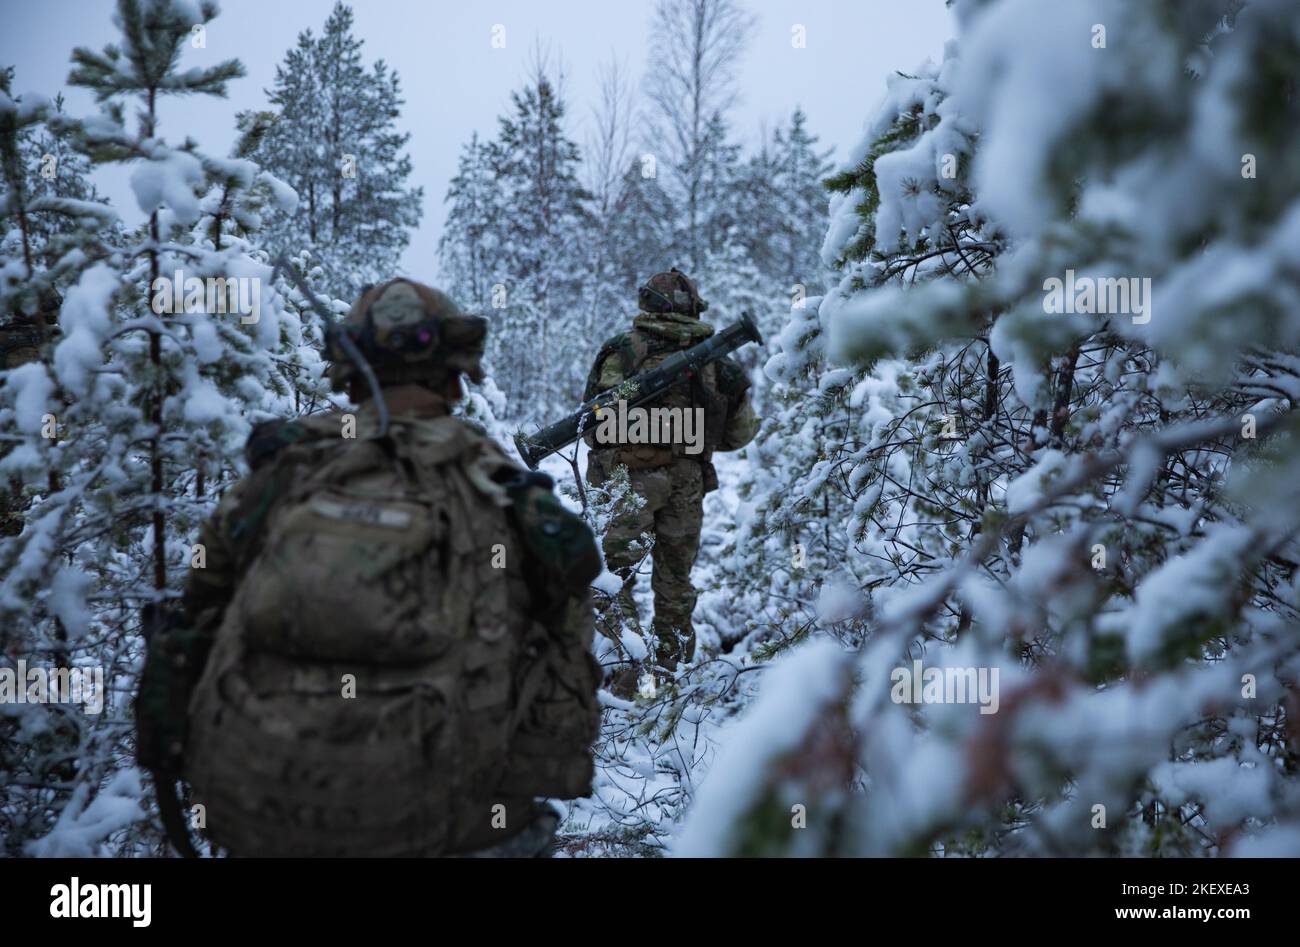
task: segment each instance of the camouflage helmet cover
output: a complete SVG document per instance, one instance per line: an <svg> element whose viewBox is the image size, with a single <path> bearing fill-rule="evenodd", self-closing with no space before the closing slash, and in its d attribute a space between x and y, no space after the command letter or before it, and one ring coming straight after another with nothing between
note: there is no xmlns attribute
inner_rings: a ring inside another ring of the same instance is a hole
<svg viewBox="0 0 1300 947"><path fill-rule="evenodd" d="M638 297L639 304L645 312L665 312L670 311L697 316L708 308L708 303L701 298L695 281L674 267L668 272L654 274L639 290Z"/></svg>
<svg viewBox="0 0 1300 947"><path fill-rule="evenodd" d="M421 283L399 277L365 289L337 331L346 331L382 383L396 384L411 381L437 381L454 373L464 373L477 383L483 380L482 360L487 326L485 319L464 314L447 294ZM326 353L333 363L328 375L335 388L342 388L359 373L337 341L329 341Z"/></svg>

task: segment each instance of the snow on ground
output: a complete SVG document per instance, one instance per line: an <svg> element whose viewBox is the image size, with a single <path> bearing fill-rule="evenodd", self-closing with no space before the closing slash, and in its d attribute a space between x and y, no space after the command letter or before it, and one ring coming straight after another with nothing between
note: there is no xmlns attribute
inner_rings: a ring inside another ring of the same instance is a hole
<svg viewBox="0 0 1300 947"><path fill-rule="evenodd" d="M675 681L658 683L651 697L646 690L632 701L622 701L603 689L600 696L606 712L596 751L597 769L592 797L566 803L567 816L560 830L560 854L581 857L605 855L666 855L680 822L718 748L720 730L748 700L757 682L743 654L718 652L723 641L738 637L736 628L727 627L724 590L716 590L716 562L726 542L725 525L740 503L737 489L745 464L736 454L719 454L713 459L719 475L720 488L706 496L701 550L692 578L702 597L696 611L697 651L695 663L682 670ZM642 627L648 629L653 615L649 560L645 562L636 589ZM541 463L541 470L553 476L561 493L574 482L568 461L554 455ZM597 655L606 665L617 660L610 641L597 635ZM628 640L629 650L639 650L639 642ZM585 468L585 447L580 462Z"/></svg>

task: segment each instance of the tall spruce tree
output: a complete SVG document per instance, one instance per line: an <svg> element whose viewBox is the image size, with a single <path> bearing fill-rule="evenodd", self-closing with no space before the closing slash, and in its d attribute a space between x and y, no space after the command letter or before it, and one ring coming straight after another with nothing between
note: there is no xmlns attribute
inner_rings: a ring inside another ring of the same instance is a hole
<svg viewBox="0 0 1300 947"><path fill-rule="evenodd" d="M456 175L452 178L444 202L448 207L443 233L439 240L438 251L442 285L459 304L475 311L483 311L490 307L494 268L501 234L497 231L500 209L490 148L475 133L462 149Z"/></svg>
<svg viewBox="0 0 1300 947"><path fill-rule="evenodd" d="M764 171L771 175L772 226L762 228L767 235L762 260L755 260L758 267L789 291L800 285L807 295L819 295L827 288L830 274L821 257L820 252L828 219L828 196L823 185L831 173L830 150L817 149L818 137L809 133L805 111L796 106L786 127L777 127L773 133L769 152L770 164Z"/></svg>
<svg viewBox="0 0 1300 947"><path fill-rule="evenodd" d="M339 297L353 298L363 284L377 282L399 272L402 253L422 216L423 189L406 187L413 165L404 150L411 135L396 130L402 104L399 77L381 58L367 68L362 57L363 42L352 34L354 18L351 8L338 1L318 37L306 29L278 68L273 86L267 93L277 119L267 132L266 168L295 189L301 198L294 212L271 221L267 239L275 250L307 248L326 273L328 289Z"/></svg>
<svg viewBox="0 0 1300 947"><path fill-rule="evenodd" d="M525 88L512 94L512 112L500 118L497 138L464 154L461 171L449 192L451 228L440 249L443 268L459 286L474 292L475 286L465 283L471 262L484 274L479 291L485 286L491 327L487 362L503 387L513 419L541 421L567 409L581 393L586 361L596 345L581 332L586 269L590 195L580 181L580 151L565 131L566 104L545 56L538 53Z"/></svg>
<svg viewBox="0 0 1300 947"><path fill-rule="evenodd" d="M677 247L675 230L676 206L657 178L646 174L646 167L640 159L633 159L622 175L609 215L608 231L610 248L612 295L622 324L626 322L637 306L637 289L653 273L663 271L676 264Z"/></svg>

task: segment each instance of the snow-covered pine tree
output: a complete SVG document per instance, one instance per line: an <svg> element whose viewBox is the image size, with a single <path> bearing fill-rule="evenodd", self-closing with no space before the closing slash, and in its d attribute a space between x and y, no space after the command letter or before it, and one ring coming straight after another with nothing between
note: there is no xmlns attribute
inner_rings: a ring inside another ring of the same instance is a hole
<svg viewBox="0 0 1300 947"><path fill-rule="evenodd" d="M841 285L820 303L815 334L852 385L849 449L825 445L864 505L850 522L851 561L871 568L853 590L861 616L854 655L824 641L801 649L765 679L764 693L713 765L722 778L705 783L678 849L684 852L1295 854L1300 850L1300 790L1296 783L1297 586L1296 397L1300 392L1300 320L1296 319L1297 107L1291 80L1300 62L1293 12L1285 2L1105 3L1063 10L1012 0L958 3L962 53L892 86L842 177L825 251L845 269ZM900 690L917 659L943 677L1000 671L996 710ZM791 832L790 805L804 805L810 832ZM798 358L783 353L777 374Z"/></svg>
<svg viewBox="0 0 1300 947"><path fill-rule="evenodd" d="M204 567L204 551L193 546L198 524L209 513L221 483L236 475L250 423L270 415L285 416L321 395L315 346L251 238L266 201L291 202L292 192L248 160L258 133L247 120L234 158L203 157L192 142L173 149L158 136L157 103L162 94L224 94L225 82L243 72L235 60L207 70L180 68L184 43L217 12L213 3L118 0L115 21L123 36L100 53L78 48L70 81L88 86L107 107L101 115L84 121L60 120L94 161L133 161L132 186L148 224L122 236L122 247L100 246L61 300L60 339L49 358L8 372L0 396L0 426L16 435L0 465L0 477L20 479L33 499L20 535L0 547L0 603L9 651L42 666L102 669L106 687L99 713L63 704L5 704L5 728L17 727L17 758L7 759L1 812L14 854L139 854L162 851L146 812L141 776L131 764L130 700L141 660L142 611L173 599L190 568ZM127 129L122 101L139 98L139 129ZM185 284L210 277L222 284Z"/></svg>
<svg viewBox="0 0 1300 947"><path fill-rule="evenodd" d="M272 263L270 250L264 246L266 222L279 214L292 214L298 201L297 192L259 165L268 148L268 133L276 121L273 112L240 112L236 119L236 140L228 158L200 156L204 168L206 192L200 204L200 217L183 241L191 248L186 277L257 280L281 304L277 335L260 333L251 338L240 317L238 328L230 320L212 319L224 356L210 365L211 377L221 392L243 389L235 404L251 424L274 417L294 416L329 409L339 397L331 395L321 356L324 328L306 306L287 274L274 267L268 278L265 268ZM220 482L242 470L234 442L206 444L198 442L194 494L203 502L210 473ZM321 295L327 292L327 274L313 259L308 250L289 255ZM266 387L258 392L251 377ZM218 460L210 471L207 457Z"/></svg>
<svg viewBox="0 0 1300 947"><path fill-rule="evenodd" d="M741 145L731 140L729 128L721 113L713 114L707 124L697 188L699 265L692 274L710 305L705 317L720 326L734 321L747 310L767 335L788 307L789 290L767 277L751 253L751 235L774 223L774 214L763 214L763 204L771 195L771 183L756 183L749 174L751 166L741 160ZM748 370L756 369L763 359L756 348L748 347L737 352L736 359Z"/></svg>
<svg viewBox="0 0 1300 947"><path fill-rule="evenodd" d="M736 242L738 229L741 225L740 198L743 188L741 146L732 138L729 124L721 112L715 112L708 120L700 154L696 194L697 221L694 229L696 272L702 276L709 276L710 260L727 255L731 243ZM682 241L689 247L692 240L688 237Z"/></svg>
<svg viewBox="0 0 1300 947"><path fill-rule="evenodd" d="M506 394L513 417L520 421L549 421L580 400L587 363L597 344L581 335L589 195L579 180L580 151L565 131L566 106L561 88L544 54L537 53L525 89L512 94L513 112L500 118L498 135L489 148L502 213L494 220L493 255L487 261L493 275L487 362Z"/></svg>
<svg viewBox="0 0 1300 947"><path fill-rule="evenodd" d="M497 246L500 211L489 147L474 132L470 141L463 146L455 176L451 180L444 202L448 207L445 225L438 247L439 267L442 288L463 307L476 312L485 312L490 306Z"/></svg>
<svg viewBox="0 0 1300 947"><path fill-rule="evenodd" d="M338 298L355 299L362 285L389 278L400 269L400 258L422 216L423 189L405 186L413 165L404 151L410 136L395 127L403 103L398 75L380 58L367 69L362 60L362 41L353 36L353 10L337 1L319 37L305 29L277 69L274 85L267 93L277 118L268 130L263 162L272 174L289 184L301 197L293 213L273 217L268 223L268 244L273 250L294 252L305 247L326 273L328 290Z"/></svg>
<svg viewBox="0 0 1300 947"><path fill-rule="evenodd" d="M744 254L760 272L776 274L774 240L790 223L783 218L778 190L781 186L773 146L773 136L768 135L765 127L761 127L756 148L735 171L735 215L740 225L737 236ZM786 313L784 307L776 313L776 329L782 324ZM788 298L790 294L789 287L783 287ZM823 225L817 237L819 246ZM770 331L774 326L764 326Z"/></svg>
<svg viewBox="0 0 1300 947"><path fill-rule="evenodd" d="M770 280L786 292L786 324L768 339L773 355L756 387L765 422L759 436L744 452L745 470L738 487L740 499L713 593L704 597L704 609L718 608L717 626L725 629L729 590L744 589L746 624L729 632L754 634L748 645L766 657L804 639L815 628L852 642L860 640L861 588L872 583L875 570L860 548L887 481L860 466L869 444L859 421L863 406L873 418L886 384L912 389L912 380L900 364L880 373L885 382L861 386L862 372L826 364L826 340L818 315L820 295L804 295L809 273L830 273L839 268L854 281L911 278L916 268L903 265L911 258L942 260L944 253L929 257L930 239L925 232L888 257L902 270L882 278L886 257L878 255L864 264L875 242L834 245L823 257L817 240L815 264L806 262L810 241L799 244L782 207L798 219L827 219L809 188L823 178L833 193L839 226L861 235L876 206L875 160L884 154L909 148L938 119L934 110L947 95L937 67L927 65L918 76L890 76L888 96L867 133L867 152L830 179L797 110L788 133L774 132L771 145L750 159L745 208L766 225L747 229L748 251L772 267ZM963 188L956 187L943 206L954 222L962 220L970 198ZM781 297L770 298L759 311L770 326ZM936 432L926 411L920 429ZM967 141L956 152L964 157L972 145Z"/></svg>
<svg viewBox="0 0 1300 947"><path fill-rule="evenodd" d="M818 137L808 131L806 114L797 106L790 116L788 127L778 127L774 130L769 151L773 210L771 228L763 227L767 236L761 259L755 259L755 266L793 295L821 295L828 286L828 271L820 256L820 249L826 231L828 198L823 183L832 170L830 149L818 150Z"/></svg>
<svg viewBox="0 0 1300 947"><path fill-rule="evenodd" d="M0 216L8 225L0 238L0 251L5 262L0 272L0 369L14 368L26 362L49 359L51 343L58 333L57 316L62 291L75 282L83 270L107 253L118 215L103 202L88 179L89 161L71 148L71 133L65 120L61 94L52 103L37 94L11 98L12 67L0 73ZM9 516L25 505L21 496L5 491L4 534L21 530L21 522Z"/></svg>
<svg viewBox="0 0 1300 947"><path fill-rule="evenodd" d="M768 342L767 351L745 348L737 356L752 373L754 406L762 417L778 409L771 399L769 379L758 369L775 350L772 342L786 323L792 306L806 306L808 297L823 294L831 273L819 257L827 222L827 196L823 183L831 169L827 153L816 150L817 138L808 133L804 111L796 107L786 128L779 126L769 135L761 134L759 147L734 173L732 202L736 220L723 251L711 255L706 265L711 293L720 301L724 321L743 309L751 312Z"/></svg>
<svg viewBox="0 0 1300 947"><path fill-rule="evenodd" d="M100 54L82 46L75 50L69 83L91 89L97 101L110 104L101 119L82 127L96 162L144 161L132 174L132 185L142 210L150 215L146 237L128 252L132 263L138 257L144 269L128 274L132 281L144 280L146 288L137 301L147 303L156 282L167 274L163 243L175 226L193 222L199 211L195 190L203 183L202 165L191 146L173 150L156 137L159 96L173 94L226 94L226 83L245 74L241 63L231 59L210 68L180 72L176 63L195 26L201 27L216 14L216 3L205 2L199 6L167 0L119 0L114 20L122 31L122 45L110 44ZM147 365L121 365L127 384L142 383L136 393L148 427L152 557L151 584L160 603L167 587L165 485L168 447L164 442L166 400L176 391L169 391L163 353L165 328L144 314L138 328L147 340ZM89 347L105 340L91 336L79 341L77 369L70 373L78 396L85 398L94 387L84 373L99 354ZM121 290L109 266L96 270L99 292L94 304L104 306ZM138 135L129 133L122 117L121 98L138 98L142 106Z"/></svg>
<svg viewBox="0 0 1300 947"><path fill-rule="evenodd" d="M25 115L20 119L18 108L8 112L4 120L5 192L12 205L4 214L12 216L18 228L13 235L20 243L6 249L5 258L21 257L25 266L31 262L30 257L44 252L48 259L63 255L88 227L93 234L103 228L95 223L97 219L110 226L116 215L104 206L104 200L89 179L90 162L73 148L72 134L65 121L64 100L61 93L51 101L32 96ZM11 96L12 66L0 73L0 90ZM89 240L87 250L96 244Z"/></svg>
<svg viewBox="0 0 1300 947"><path fill-rule="evenodd" d="M58 339L61 297L83 272L108 253L116 214L98 200L86 177L86 161L67 151L68 129L57 125L61 104L34 94L11 96L11 69L0 74L0 255L4 261L0 274L0 428L6 433L0 444L1 534L0 575L7 577L27 563L53 566L45 576L55 602L38 634L25 616L11 621L11 610L31 603L10 601L0 626L0 653L7 668L21 659L70 667L81 615L75 599L78 574L53 555L36 523L44 518L32 510L45 495L64 491L66 480L57 462L64 397L50 370L54 342ZM9 694L0 715L0 853L12 857L23 854L23 843L48 829L48 804L77 777L76 756L85 747L83 715L15 707ZM16 556L35 538L34 551L24 558Z"/></svg>
<svg viewBox="0 0 1300 947"><path fill-rule="evenodd" d="M678 215L676 206L662 186L656 173L649 173L656 167L635 157L622 173L606 229L609 241L611 297L618 311L619 331L629 322L637 307L637 290L654 272L662 272L677 264L681 249L676 245L675 222Z"/></svg>

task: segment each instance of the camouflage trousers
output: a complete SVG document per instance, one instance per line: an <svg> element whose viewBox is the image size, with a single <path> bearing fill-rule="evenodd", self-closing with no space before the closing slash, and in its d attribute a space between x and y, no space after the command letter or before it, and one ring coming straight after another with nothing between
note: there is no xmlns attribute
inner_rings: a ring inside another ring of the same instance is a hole
<svg viewBox="0 0 1300 947"><path fill-rule="evenodd" d="M673 671L681 660L691 661L696 642L691 618L698 595L689 578L699 550L703 515L704 482L702 465L698 460L679 457L666 467L630 471L631 488L646 501L642 509L625 511L613 519L603 541L607 567L626 580L619 604L628 617L635 616L635 604L631 599L631 570L638 562L634 545L643 533L654 537L652 583L654 602L653 630L657 639L656 660L663 667Z"/></svg>

